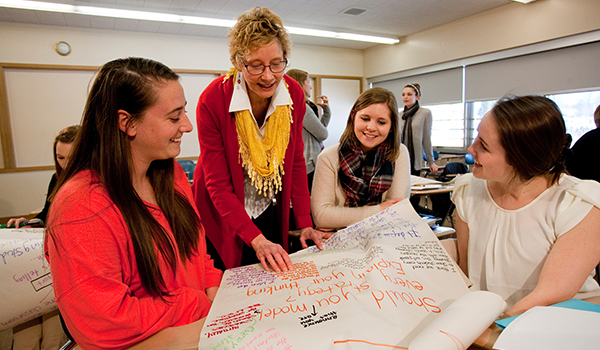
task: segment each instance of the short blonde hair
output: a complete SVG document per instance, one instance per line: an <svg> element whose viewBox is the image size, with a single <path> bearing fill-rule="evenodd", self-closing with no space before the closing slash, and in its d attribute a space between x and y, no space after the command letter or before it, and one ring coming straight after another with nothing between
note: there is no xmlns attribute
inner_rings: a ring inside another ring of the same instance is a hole
<svg viewBox="0 0 600 350"><path fill-rule="evenodd" d="M276 40L280 43L284 56L288 57L291 47L291 40L287 31L284 27L282 18L267 8L256 7L253 9L249 10L238 16L237 22L228 33L230 58L233 65L239 67L243 64L242 58L248 56L251 50L257 47L265 46L270 44Z"/></svg>

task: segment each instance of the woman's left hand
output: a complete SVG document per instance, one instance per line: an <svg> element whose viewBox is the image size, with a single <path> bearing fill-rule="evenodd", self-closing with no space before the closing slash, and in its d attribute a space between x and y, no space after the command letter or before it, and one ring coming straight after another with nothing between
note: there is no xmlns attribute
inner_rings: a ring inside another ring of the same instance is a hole
<svg viewBox="0 0 600 350"><path fill-rule="evenodd" d="M267 271L269 271L269 264L275 272L288 271L294 268L288 254L281 245L269 241L264 235L260 234L256 238L252 240L251 245L255 252L263 267Z"/></svg>
<svg viewBox="0 0 600 350"><path fill-rule="evenodd" d="M429 164L430 173L433 174L435 174L439 169L439 167L433 162Z"/></svg>
<svg viewBox="0 0 600 350"><path fill-rule="evenodd" d="M318 100L321 100L320 104L318 101L317 105L323 107L329 106L328 105L328 100L327 96L323 95L317 97Z"/></svg>
<svg viewBox="0 0 600 350"><path fill-rule="evenodd" d="M317 247L321 250L323 249L322 245L322 241L326 240L332 236L334 232L326 232L315 229L311 227L307 227L302 229L301 230L300 241L303 248L309 248L305 240L310 240L314 241Z"/></svg>

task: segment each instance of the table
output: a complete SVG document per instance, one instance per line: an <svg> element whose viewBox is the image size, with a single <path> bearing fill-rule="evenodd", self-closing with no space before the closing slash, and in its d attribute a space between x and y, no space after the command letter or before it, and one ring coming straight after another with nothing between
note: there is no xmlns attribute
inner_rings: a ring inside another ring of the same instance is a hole
<svg viewBox="0 0 600 350"><path fill-rule="evenodd" d="M178 327L168 328L161 331L141 342L129 348L131 350L197 350L201 330L204 323L203 319L190 324ZM493 350L493 345L502 331L502 329L493 324L476 340L474 344L469 347L468 350ZM593 297L584 300L600 305L600 297ZM78 345L72 349L82 350Z"/></svg>
<svg viewBox="0 0 600 350"><path fill-rule="evenodd" d="M424 185L422 186L411 186L411 195L429 195L434 194L449 193L453 191L454 187L454 185Z"/></svg>
<svg viewBox="0 0 600 350"><path fill-rule="evenodd" d="M477 350L482 349L489 350L493 350L493 344L495 343L502 331L501 327L496 326L494 322L482 335L481 335L469 349L470 350ZM594 297L583 299L588 302L600 305L600 296L596 296L598 297Z"/></svg>
<svg viewBox="0 0 600 350"><path fill-rule="evenodd" d="M451 236L456 233L455 229L451 227L437 226L433 231L437 238L440 239L445 238Z"/></svg>

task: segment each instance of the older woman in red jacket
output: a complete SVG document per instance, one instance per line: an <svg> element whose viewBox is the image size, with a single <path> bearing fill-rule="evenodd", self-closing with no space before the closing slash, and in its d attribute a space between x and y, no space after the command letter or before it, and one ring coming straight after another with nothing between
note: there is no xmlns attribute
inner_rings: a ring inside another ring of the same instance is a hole
<svg viewBox="0 0 600 350"><path fill-rule="evenodd" d="M284 74L291 46L290 39L279 16L268 9L257 7L241 15L229 34L231 62L235 65L228 74L213 81L204 91L200 97L197 109L197 120L199 140L201 150L198 165L195 170L193 190L207 233L211 255L222 258L222 269L260 262L267 271L270 265L275 271L292 269L292 264L287 253L288 243L290 202L293 206L297 226L302 229L304 236L317 240L323 237L323 233L313 229L310 214L310 200L303 154L302 125L305 112L304 93L299 84Z"/></svg>

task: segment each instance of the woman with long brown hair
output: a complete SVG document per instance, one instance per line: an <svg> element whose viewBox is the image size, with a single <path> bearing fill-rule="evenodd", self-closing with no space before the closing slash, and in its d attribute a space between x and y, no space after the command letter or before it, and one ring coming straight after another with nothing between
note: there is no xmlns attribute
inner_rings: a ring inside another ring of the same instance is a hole
<svg viewBox="0 0 600 350"><path fill-rule="evenodd" d="M126 58L108 62L100 69L89 94L79 134L75 142L70 160L58 182L49 214L45 248L50 263L56 300L67 327L77 343L86 349L118 349L130 346L165 328L187 324L206 317L222 276L206 252L204 233L185 173L174 159L180 152L181 136L193 129L185 111L186 99L178 75L161 63L144 58Z"/></svg>

